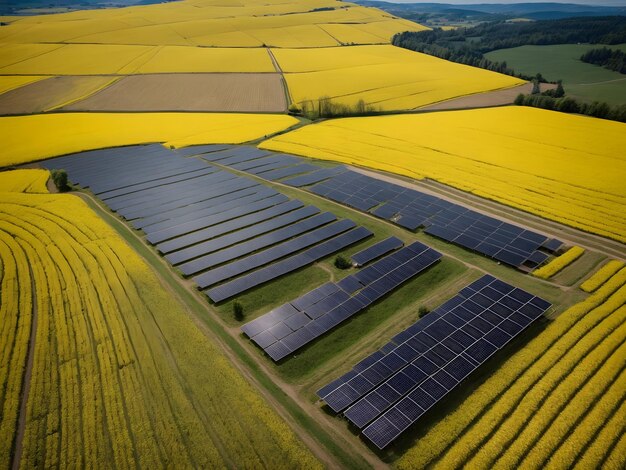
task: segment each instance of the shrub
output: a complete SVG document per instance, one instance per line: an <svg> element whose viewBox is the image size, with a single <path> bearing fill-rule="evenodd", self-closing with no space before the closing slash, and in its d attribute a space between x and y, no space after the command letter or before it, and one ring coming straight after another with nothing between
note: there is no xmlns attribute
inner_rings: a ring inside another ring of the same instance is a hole
<svg viewBox="0 0 626 470"><path fill-rule="evenodd" d="M348 259L341 255L337 255L334 262L335 267L343 270L352 267L351 263Z"/></svg>
<svg viewBox="0 0 626 470"><path fill-rule="evenodd" d="M430 309L427 307L422 305L422 306L419 307L418 312L419 318L421 318L425 316L426 314L430 313Z"/></svg>
<svg viewBox="0 0 626 470"><path fill-rule="evenodd" d="M243 305L240 302L236 301L233 304L233 312L235 320L239 321L243 321L245 317Z"/></svg>
<svg viewBox="0 0 626 470"><path fill-rule="evenodd" d="M68 184L68 179L67 172L62 169L58 170L52 170L51 176L55 185L60 192L64 192L69 190L70 188Z"/></svg>

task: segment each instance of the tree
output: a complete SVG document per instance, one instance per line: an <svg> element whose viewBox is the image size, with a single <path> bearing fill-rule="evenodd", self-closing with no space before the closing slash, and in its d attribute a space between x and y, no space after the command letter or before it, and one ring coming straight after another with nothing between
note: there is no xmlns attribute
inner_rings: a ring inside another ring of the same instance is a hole
<svg viewBox="0 0 626 470"><path fill-rule="evenodd" d="M519 93L515 99L514 104L519 106L524 105L525 97L525 96L526 95Z"/></svg>
<svg viewBox="0 0 626 470"><path fill-rule="evenodd" d="M532 80L533 87L531 93L531 94L535 95L540 93L540 89L539 80L535 78L535 79Z"/></svg>
<svg viewBox="0 0 626 470"><path fill-rule="evenodd" d="M553 96L556 98L562 98L565 94L565 92L561 80L558 80L556 89Z"/></svg>
<svg viewBox="0 0 626 470"><path fill-rule="evenodd" d="M67 172L63 169L58 170L52 170L51 175L53 181L55 185L60 192L64 192L69 190L68 179Z"/></svg>
<svg viewBox="0 0 626 470"><path fill-rule="evenodd" d="M235 320L239 321L243 321L245 317L243 305L240 302L236 301L233 304L233 312Z"/></svg>
<svg viewBox="0 0 626 470"><path fill-rule="evenodd" d="M341 255L337 255L334 262L335 267L342 270L350 268L352 265L350 261L348 259Z"/></svg>

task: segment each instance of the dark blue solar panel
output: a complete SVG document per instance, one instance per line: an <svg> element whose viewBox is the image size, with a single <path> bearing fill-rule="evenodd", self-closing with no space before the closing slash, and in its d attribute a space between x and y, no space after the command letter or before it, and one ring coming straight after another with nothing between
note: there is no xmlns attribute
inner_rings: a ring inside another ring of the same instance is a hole
<svg viewBox="0 0 626 470"><path fill-rule="evenodd" d="M214 288L207 291L207 295L215 302L219 302L239 294L249 289L301 268L350 245L358 242L372 235L371 232L363 227L358 227L324 242L312 248L301 253L285 259L267 267L256 271Z"/></svg>
<svg viewBox="0 0 626 470"><path fill-rule="evenodd" d="M184 263L178 266L182 273L188 276L237 259L257 251L311 231L336 220L333 214L326 212L300 221L274 231L258 236L245 237L246 241L227 248L219 249L220 242L212 241L214 246L208 249L208 254ZM275 249L276 254L266 254L268 260L270 261L299 249L307 244L294 244L294 248L290 251ZM317 237L309 240L303 240L302 243L316 243ZM211 277L221 280L226 279L218 275ZM266 259L260 253L257 259ZM229 273L232 268L226 269ZM252 267L258 267L255 263Z"/></svg>
<svg viewBox="0 0 626 470"><path fill-rule="evenodd" d="M353 255L351 260L358 265L365 265L371 261L403 246L403 241L397 238L392 236L373 245Z"/></svg>
<svg viewBox="0 0 626 470"><path fill-rule="evenodd" d="M157 249L162 253L169 253L176 251L169 259L174 265L205 253L210 253L209 249L219 249L254 236L268 232L310 216L320 213L317 208L310 206L304 207L300 201L293 200L257 212L179 237L171 241L157 245ZM211 244L200 243L210 240Z"/></svg>
<svg viewBox="0 0 626 470"><path fill-rule="evenodd" d="M529 312L537 318L549 307L548 303L525 292L514 288L490 276L485 276L463 290L464 294L460 294L446 303L400 334L380 353L385 355L366 368L358 371L353 370L333 387L320 389L319 396L336 412L346 409L345 414L356 426L365 427L363 434L382 449L432 406L500 348L507 344L513 336L520 333L532 320L520 311L513 311L502 303L503 310L511 319L505 320L493 311L501 304L495 304L490 307L481 306L483 299L493 302L517 302L516 308L532 307L542 313ZM375 435L372 430L386 420L395 425L397 432L384 439ZM502 295L512 293L520 300L525 300L524 305L512 297ZM461 325L462 331L456 328L464 321L468 321L474 325ZM427 321L429 326L421 329L420 324ZM367 390L367 382L372 384L373 391ZM359 383L358 387L351 387L350 383ZM470 298L477 298L480 303L473 302ZM541 304L545 309L539 309L536 304ZM363 377L368 382L361 381L359 376ZM381 413L376 416L376 409Z"/></svg>

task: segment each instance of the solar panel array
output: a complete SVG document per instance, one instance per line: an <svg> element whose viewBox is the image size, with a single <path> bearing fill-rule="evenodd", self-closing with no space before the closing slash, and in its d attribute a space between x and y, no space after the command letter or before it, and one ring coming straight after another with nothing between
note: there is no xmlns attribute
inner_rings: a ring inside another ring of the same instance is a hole
<svg viewBox="0 0 626 470"><path fill-rule="evenodd" d="M514 287L489 275L485 275L462 290L454 297L396 336L382 348L360 362L350 371L319 390L318 395L334 412L342 412L347 419L363 432L364 436L382 450L420 418L441 399L459 386L464 379L541 316L550 307L550 303L523 290Z"/></svg>
<svg viewBox="0 0 626 470"><path fill-rule="evenodd" d="M412 231L422 227L429 234L472 250L514 267L536 268L548 260L549 254L558 251L562 242L483 214L435 196L387 182L353 171L342 165L324 168L306 163L302 158L284 154L277 154L252 147L227 147L218 149L203 158L274 181L279 180L285 184L297 187L311 186L309 191L362 211L366 211Z"/></svg>
<svg viewBox="0 0 626 470"><path fill-rule="evenodd" d="M276 176L294 174L285 170L294 164L302 170L316 168L292 156L266 152L252 147L241 147L208 145L174 151L159 145L143 145L84 152L43 162L47 168L65 168L72 182L89 188L112 209L146 234L146 239L186 276L194 276L195 283L215 302L224 300L277 277L305 266L372 235L370 231L346 219L340 220L333 214L295 200L251 179L222 170L208 162L216 161L253 173L266 173ZM203 158L188 158L197 154Z"/></svg>
<svg viewBox="0 0 626 470"><path fill-rule="evenodd" d="M373 245L351 256L352 262L357 266L362 266L380 257L400 248L404 245L403 241L394 236L392 236Z"/></svg>
<svg viewBox="0 0 626 470"><path fill-rule="evenodd" d="M441 258L441 254L421 243L416 242L335 283L329 282L292 301L287 303L244 325L241 330L269 355L275 361L279 361L369 306L405 282L434 264Z"/></svg>
<svg viewBox="0 0 626 470"><path fill-rule="evenodd" d="M548 259L549 255L542 251L555 252L562 246L562 242L469 209L465 207L432 195L384 181L339 166L331 169L323 169L282 182L296 186L308 186L311 192L362 211L368 211L374 215L413 231L421 227L429 234L472 250L514 267L525 265L530 268L537 267Z"/></svg>

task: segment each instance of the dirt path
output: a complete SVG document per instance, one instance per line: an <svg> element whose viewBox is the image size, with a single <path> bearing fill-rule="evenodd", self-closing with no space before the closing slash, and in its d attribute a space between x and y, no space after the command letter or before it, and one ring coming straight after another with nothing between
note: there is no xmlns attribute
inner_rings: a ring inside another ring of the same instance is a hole
<svg viewBox="0 0 626 470"><path fill-rule="evenodd" d="M461 97L414 109L417 111L430 111L453 110L491 107L508 105L513 104L515 99L520 93L529 95L532 91L533 83L527 83L522 85L511 88L476 94ZM551 84L541 83L541 90L544 91L551 89L555 89L557 85Z"/></svg>
<svg viewBox="0 0 626 470"><path fill-rule="evenodd" d="M32 311L31 328L29 340L29 345L27 353L27 359L22 384L22 390L20 396L20 404L17 433L14 448L12 464L11 466L13 470L19 470L23 447L23 442L25 430L27 406L30 389L34 357L38 318L37 297L37 291L32 270L29 266L31 280L32 300Z"/></svg>
<svg viewBox="0 0 626 470"><path fill-rule="evenodd" d="M269 47L266 49L271 60L275 68L276 72L280 74L284 90L285 96L287 103L287 110L292 103L291 94L289 90L287 82L285 78L284 73L273 53Z"/></svg>
<svg viewBox="0 0 626 470"><path fill-rule="evenodd" d="M445 185L431 180L423 180L411 182L386 174L380 173L362 168L349 166L351 170L405 187L415 189L467 207L487 215L495 216L514 224L523 226L557 238L569 244L577 244L585 248L602 253L608 256L626 260L626 246L620 242L589 233L512 208L501 204Z"/></svg>

